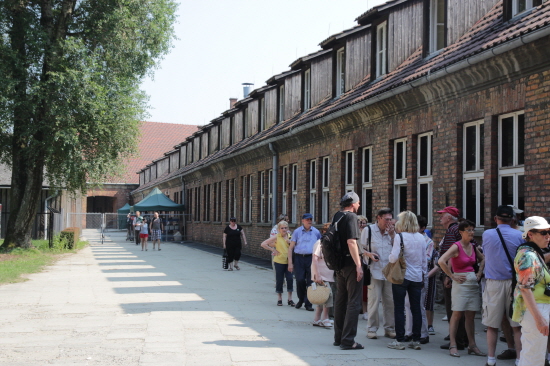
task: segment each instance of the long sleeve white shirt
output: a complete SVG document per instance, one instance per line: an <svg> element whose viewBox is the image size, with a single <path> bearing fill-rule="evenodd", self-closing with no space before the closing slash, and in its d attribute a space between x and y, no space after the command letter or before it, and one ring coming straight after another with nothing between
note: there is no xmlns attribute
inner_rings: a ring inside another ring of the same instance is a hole
<svg viewBox="0 0 550 366"><path fill-rule="evenodd" d="M427 270L426 241L420 233L406 233L402 233L403 238L404 254L405 261L407 266L405 275L405 279L414 282L423 282L423 274L426 274ZM389 256L389 262L394 263L398 260L401 247L401 238L396 233L393 244L393 247Z"/></svg>
<svg viewBox="0 0 550 366"><path fill-rule="evenodd" d="M386 280L381 270L389 263L389 255L392 249L391 236L385 232L381 232L377 224L370 225L372 233L371 246L370 252L378 255L379 261L377 262L371 261L370 267L372 278L379 280ZM367 227L361 231L360 245L367 251L369 251L368 244L369 231Z"/></svg>

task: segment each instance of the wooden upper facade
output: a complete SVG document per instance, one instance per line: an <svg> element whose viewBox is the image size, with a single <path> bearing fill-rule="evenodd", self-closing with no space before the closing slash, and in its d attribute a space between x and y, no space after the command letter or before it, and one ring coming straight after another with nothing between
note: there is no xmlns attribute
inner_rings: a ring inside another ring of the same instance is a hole
<svg viewBox="0 0 550 366"><path fill-rule="evenodd" d="M349 106L392 90L397 93L400 87L413 83L421 78L429 78L430 74L455 65L466 58L493 48L533 29L529 22L539 28L547 25L550 17L549 2L540 0L393 0L371 9L357 18L358 25L328 38L320 43L321 51L301 57L292 63L289 71L271 77L264 86L251 92L249 96L237 102L233 108L224 112L162 157L143 168L139 173L140 186L135 192L147 189L158 182L167 180L240 151L244 152L261 143L309 122L315 121Z"/></svg>

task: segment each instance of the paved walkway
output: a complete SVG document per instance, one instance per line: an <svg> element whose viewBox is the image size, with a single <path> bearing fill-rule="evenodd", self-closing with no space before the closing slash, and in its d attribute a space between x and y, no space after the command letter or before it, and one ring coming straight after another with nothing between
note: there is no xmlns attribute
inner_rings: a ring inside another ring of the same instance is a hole
<svg viewBox="0 0 550 366"><path fill-rule="evenodd" d="M437 333L421 351L409 350L399 351L386 348L388 339L366 340L365 321L360 319L358 339L367 349L359 351L343 351L332 345L333 331L311 326L313 314L302 309L298 310L287 306L276 307L272 271L257 265L242 263L240 271L226 272L221 269L221 257L192 245L178 244L163 244L162 251L141 251L135 244L125 241L123 234L110 234L102 245L97 236L86 233L91 245L76 254L68 255L41 273L30 275L27 282L0 286L0 365L202 365L449 365L484 365L486 358L470 356L461 350L462 358L451 358L439 346L447 332L445 323L441 322L442 312L437 311L435 326ZM486 350L485 335L477 319L478 343L482 350ZM499 361L499 365L513 365L513 361ZM499 342L499 352L505 343Z"/></svg>

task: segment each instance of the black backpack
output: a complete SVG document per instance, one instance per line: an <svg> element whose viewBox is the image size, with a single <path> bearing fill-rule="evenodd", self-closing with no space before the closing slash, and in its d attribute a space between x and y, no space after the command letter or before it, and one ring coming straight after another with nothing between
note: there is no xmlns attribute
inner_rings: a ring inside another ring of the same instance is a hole
<svg viewBox="0 0 550 366"><path fill-rule="evenodd" d="M345 254L341 247L340 239L337 226L340 220L346 215L344 211L343 214L335 223L333 217L333 222L328 229L321 239L321 248L324 259L328 268L332 270L337 271L341 270L344 266L345 258Z"/></svg>

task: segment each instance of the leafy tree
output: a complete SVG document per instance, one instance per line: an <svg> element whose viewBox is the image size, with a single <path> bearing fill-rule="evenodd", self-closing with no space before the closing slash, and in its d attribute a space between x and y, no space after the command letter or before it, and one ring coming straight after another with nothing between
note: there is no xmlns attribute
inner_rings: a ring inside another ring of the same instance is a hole
<svg viewBox="0 0 550 366"><path fill-rule="evenodd" d="M43 182L73 192L87 189L87 182L100 182L102 178L116 174L118 165L132 150L136 143L140 120L144 116L147 98L139 88L141 82L154 68L159 59L169 51L173 39L176 5L173 0L0 0L0 159L12 168L10 216L3 248L30 246L31 229Z"/></svg>

